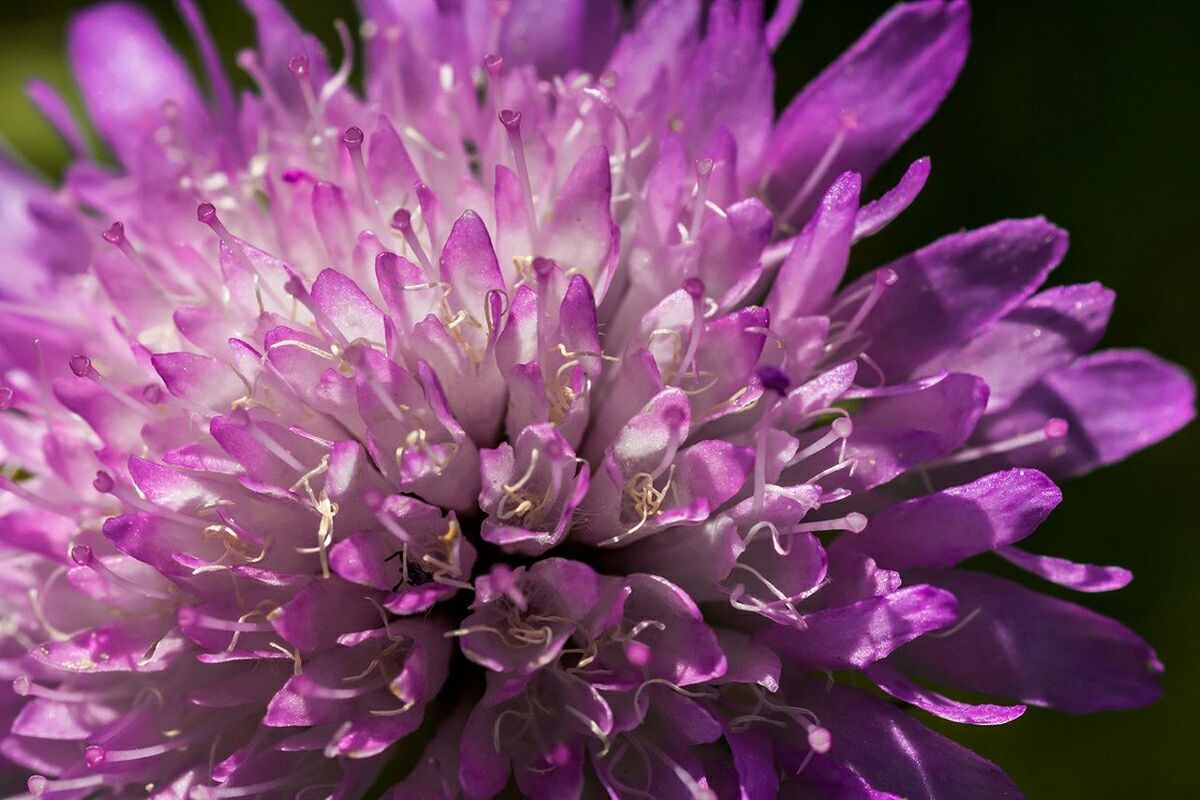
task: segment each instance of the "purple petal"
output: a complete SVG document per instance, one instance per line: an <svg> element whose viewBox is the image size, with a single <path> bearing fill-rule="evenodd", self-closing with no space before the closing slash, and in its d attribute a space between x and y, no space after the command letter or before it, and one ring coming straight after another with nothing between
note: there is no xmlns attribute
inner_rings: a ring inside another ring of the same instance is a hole
<svg viewBox="0 0 1200 800"><path fill-rule="evenodd" d="M936 362L944 369L974 373L987 381L990 391L988 410L993 413L1006 407L1045 373L1068 364L1075 358L1089 352L1101 338L1112 310L1115 293L1097 283L1052 288L1035 295L995 324Z"/></svg>
<svg viewBox="0 0 1200 800"><path fill-rule="evenodd" d="M890 384L921 372L925 366L1019 306L1061 260L1067 249L1066 233L1040 218L1026 220L1001 222L971 232L952 234L889 265L898 280L882 289L878 302L862 322L861 331L869 340L865 350L875 360ZM871 286L877 277L870 273L843 291L846 298Z"/></svg>
<svg viewBox="0 0 1200 800"><path fill-rule="evenodd" d="M878 661L866 668L865 673L873 682L887 693L934 715L952 721L977 725L994 725L1007 723L1021 716L1027 708L1023 705L1007 706L988 704L972 704L960 702L915 684L886 661Z"/></svg>
<svg viewBox="0 0 1200 800"><path fill-rule="evenodd" d="M772 198L783 208L793 203L801 217L813 203L794 199L795 193L819 171L830 177L851 169L867 178L932 115L955 81L967 53L969 8L966 2L925 1L897 5L797 96L783 113L772 136L767 164Z"/></svg>
<svg viewBox="0 0 1200 800"><path fill-rule="evenodd" d="M806 629L775 626L759 635L760 640L775 649L788 662L807 669L860 669L887 656L900 646L928 632L949 626L957 616L955 596L930 585L907 586L891 594L858 602L848 606L812 613L805 618Z"/></svg>
<svg viewBox="0 0 1200 800"><path fill-rule="evenodd" d="M588 149L578 160L555 197L553 214L543 233L543 255L554 260L565 270L575 270L589 281L598 301L603 299L616 266L620 235L611 213L612 184L608 151L600 145Z"/></svg>
<svg viewBox="0 0 1200 800"><path fill-rule="evenodd" d="M859 203L861 176L850 171L842 175L831 185L814 214L795 241L791 250L780 267L766 304L773 322L815 313L824 308L842 279L848 262L856 218L860 218Z"/></svg>
<svg viewBox="0 0 1200 800"><path fill-rule="evenodd" d="M575 68L598 74L603 67L616 40L620 18L619 7L613 4L586 0L515 0L504 19L500 37L500 54L516 64L531 64L544 76L564 75Z"/></svg>
<svg viewBox="0 0 1200 800"><path fill-rule="evenodd" d="M837 684L827 688L824 682L810 679L802 694L792 701L812 710L831 733L832 747L826 758L844 765L867 781L873 790L888 792L898 797L963 799L1020 800L1023 796L999 768L962 746L931 731L919 720L883 700L859 690Z"/></svg>
<svg viewBox="0 0 1200 800"><path fill-rule="evenodd" d="M848 547L870 555L880 566L898 570L922 567L948 567L980 553L988 552L1020 540L1032 533L1061 500L1061 492L1049 478L1035 470L1015 469L990 475L963 486L958 486L898 504L871 515L867 528L859 534L841 537L834 547Z"/></svg>
<svg viewBox="0 0 1200 800"><path fill-rule="evenodd" d="M85 103L99 133L128 164L143 142L167 123L164 106L168 101L174 105L184 128L191 134L198 134L205 123L204 102L185 63L162 35L152 17L135 6L122 3L109 3L91 7L77 14L72 20L68 35L68 48L71 65Z"/></svg>
<svg viewBox="0 0 1200 800"><path fill-rule="evenodd" d="M912 163L901 178L898 184L879 198L868 203L859 210L854 225L853 241L857 241L877 233L893 221L911 205L923 188L929 176L931 164L929 157L924 157Z"/></svg>
<svg viewBox="0 0 1200 800"><path fill-rule="evenodd" d="M1134 575L1129 570L1116 566L1104 566L1074 562L1067 559L1030 553L1013 547L1005 547L996 551L1002 558L1031 573L1062 586L1084 592L1103 592L1122 589L1132 581Z"/></svg>
<svg viewBox="0 0 1200 800"><path fill-rule="evenodd" d="M1053 476L1077 475L1122 459L1169 436L1187 424L1195 415L1195 384L1183 370L1142 350L1105 350L1076 360L1070 365L1050 373L1015 400L1006 411L983 418L978 438L995 443L1042 429L1048 419L1061 418L1068 423L1066 438L1053 439L1012 451L1004 459L1039 467Z"/></svg>
<svg viewBox="0 0 1200 800"><path fill-rule="evenodd" d="M741 0L716 0L709 8L705 37L690 67L680 102L684 136L688 138L694 153L707 146L718 128L723 127L734 135L745 164L756 164L767 142L774 110L774 77L763 29L761 3Z"/></svg>
<svg viewBox="0 0 1200 800"><path fill-rule="evenodd" d="M1070 603L1048 597L1002 579L979 573L957 570L923 574L924 578L955 593L962 613L962 623L946 635L921 638L898 652L895 663L907 672L937 685L999 696L1078 713L1144 706L1161 696L1159 678L1164 668L1154 652L1142 639L1117 622Z"/></svg>

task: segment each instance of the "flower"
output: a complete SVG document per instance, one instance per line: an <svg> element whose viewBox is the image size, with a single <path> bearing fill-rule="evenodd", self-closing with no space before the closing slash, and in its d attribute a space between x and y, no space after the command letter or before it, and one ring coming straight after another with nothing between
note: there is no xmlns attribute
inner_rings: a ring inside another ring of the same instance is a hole
<svg viewBox="0 0 1200 800"><path fill-rule="evenodd" d="M356 42L343 24L340 67L271 0L246 0L260 41L237 60L258 90L235 95L194 0L178 2L208 77L206 95L145 13L121 2L88 7L71 22L69 54L91 121L117 162L96 158L59 95L37 83L30 95L77 153L59 191L0 163L0 214L6 258L0 310L0 534L5 692L0 753L33 796L489 798L513 784L528 797L692 798L797 796L1018 797L999 768L928 729L906 707L967 724L1008 723L1033 703L1081 713L1153 702L1162 666L1149 646L1117 622L961 563L987 553L1058 585L1086 592L1121 588L1130 573L1019 549L1062 498L1055 481L1111 463L1174 432L1193 417L1194 387L1180 370L1138 350L1094 352L1114 300L1098 283L1039 289L1066 252L1066 234L1039 217L953 234L843 286L851 244L880 231L918 197L931 165L918 159L892 189L865 203L862 183L935 111L967 52L967 3L924 0L896 6L774 118L770 58L801 4L783 1L769 20L758 0L656 0L627 13L616 3L363 1L364 94L349 88Z"/></svg>

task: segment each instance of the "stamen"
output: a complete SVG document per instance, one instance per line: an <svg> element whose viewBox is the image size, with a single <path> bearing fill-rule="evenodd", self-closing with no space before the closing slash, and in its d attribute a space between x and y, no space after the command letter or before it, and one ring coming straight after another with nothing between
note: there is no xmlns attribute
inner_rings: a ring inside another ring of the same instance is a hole
<svg viewBox="0 0 1200 800"><path fill-rule="evenodd" d="M976 447L964 449L926 465L928 469L953 465L972 461L989 456L1013 451L1027 446L1065 438L1069 432L1069 423L1063 418L1051 418L1038 430L1014 436L1002 441Z"/></svg>
<svg viewBox="0 0 1200 800"><path fill-rule="evenodd" d="M683 375L693 368L702 338L704 326L704 300L706 288L702 280L696 277L689 277L683 281L683 288L692 300L692 317L687 346L678 366L672 372L671 379L679 375ZM694 376L699 378L698 370Z"/></svg>
<svg viewBox="0 0 1200 800"><path fill-rule="evenodd" d="M551 260L535 256L531 265L536 275L537 287L538 320L537 330L539 362L551 351L549 342L552 335L550 317L550 279L557 265Z"/></svg>
<svg viewBox="0 0 1200 800"><path fill-rule="evenodd" d="M196 741L207 737L210 732L206 730L176 737L161 744L123 750L108 750L100 745L88 745L85 749L85 760L89 767L95 768L105 764L141 760L188 747Z"/></svg>
<svg viewBox="0 0 1200 800"><path fill-rule="evenodd" d="M425 272L426 279L431 282L437 281L438 273L416 235L412 223L412 217L410 211L400 207L392 216L391 227L401 233L402 237L412 251Z"/></svg>
<svg viewBox="0 0 1200 800"><path fill-rule="evenodd" d="M334 322L316 303L298 275L285 265L289 277L284 286L285 291L303 305L312 315L322 331L334 340L340 350L331 350L336 357L350 348L351 343Z"/></svg>
<svg viewBox="0 0 1200 800"><path fill-rule="evenodd" d="M430 187L423 182L417 181L414 187L422 217L430 243L431 252L438 253L442 250L436 226L438 204L436 196Z"/></svg>
<svg viewBox="0 0 1200 800"><path fill-rule="evenodd" d="M688 240L695 240L699 233L702 225L703 215L707 202L707 194L714 165L713 159L708 157L697 160L696 165L696 171L697 175L693 205L692 219L688 231Z"/></svg>
<svg viewBox="0 0 1200 800"><path fill-rule="evenodd" d="M94 788L106 784L110 779L115 780L121 776L107 774L95 774L77 778L51 780L41 775L33 775L27 781L27 788L32 797L39 798L50 792L67 792Z"/></svg>
<svg viewBox="0 0 1200 800"><path fill-rule="evenodd" d="M13 692L19 696L24 697L31 696L63 703L89 703L123 695L125 692L119 690L77 692L60 689L52 689L33 682L27 675L22 674L17 676L12 683Z"/></svg>
<svg viewBox="0 0 1200 800"><path fill-rule="evenodd" d="M791 528L791 532L815 532L845 530L854 533L859 533L866 529L868 522L868 517L858 512L851 512L843 517L831 520L818 521L809 523L798 523Z"/></svg>
<svg viewBox="0 0 1200 800"><path fill-rule="evenodd" d="M100 235L107 242L117 247L155 289L166 297L175 300L189 299L172 292L165 286L156 271L139 251L134 247L125 234L123 223L116 221Z"/></svg>
<svg viewBox="0 0 1200 800"><path fill-rule="evenodd" d="M71 546L70 556L77 565L90 569L109 581L114 581L123 587L148 597L169 602L175 599L172 595L166 592L157 590L125 578L118 574L106 565L103 560L95 556L90 546L79 544Z"/></svg>
<svg viewBox="0 0 1200 800"><path fill-rule="evenodd" d="M532 187L525 151L520 129L521 115L518 111L504 109L499 112L499 120L506 129L518 176L522 182L529 235L535 252L540 252L540 232L534 203Z"/></svg>
<svg viewBox="0 0 1200 800"><path fill-rule="evenodd" d="M853 431L853 421L848 417L838 417L831 423L829 431L823 436L795 455L789 463L797 464L821 452L834 443L840 441L844 444Z"/></svg>
<svg viewBox="0 0 1200 800"><path fill-rule="evenodd" d="M250 260L246 254L242 242L234 237L219 218L215 206L209 202L201 202L197 208L197 220L208 226L231 251L241 267L254 277L256 290L265 290L266 294L281 308L286 308L287 306Z"/></svg>
<svg viewBox="0 0 1200 800"><path fill-rule="evenodd" d="M873 285L867 297L841 333L841 339L845 339L855 332L876 304L885 289L898 281L899 277L895 271L889 268L884 268L877 271Z"/></svg>
<svg viewBox="0 0 1200 800"><path fill-rule="evenodd" d="M343 134L342 141L348 152L355 175L360 205L364 213L372 220L378 222L378 209L369 182L362 150L364 135L362 130L356 126L350 126Z"/></svg>
<svg viewBox="0 0 1200 800"><path fill-rule="evenodd" d="M343 52L343 59L337 70L322 87L318 100L323 116L323 111L332 97L347 84L353 68L355 52L354 38L345 22L339 18L332 23L338 35Z"/></svg>
<svg viewBox="0 0 1200 800"><path fill-rule="evenodd" d="M288 63L288 69L295 76L316 134L320 138L323 134L323 120L324 116L313 89L309 59L303 55L292 56Z"/></svg>
<svg viewBox="0 0 1200 800"><path fill-rule="evenodd" d="M828 171L834 160L840 152L848 133L856 128L858 124L857 118L845 111L839 119L839 128L804 184L786 207L780 219L787 220L793 217L816 188Z"/></svg>
<svg viewBox="0 0 1200 800"><path fill-rule="evenodd" d="M757 371L757 375L765 390L774 395L765 409L756 432L756 452L754 466L754 487L753 516L757 517L761 516L765 498L766 474L770 433L779 403L786 394L791 382L789 377L780 369L770 366L762 366Z"/></svg>

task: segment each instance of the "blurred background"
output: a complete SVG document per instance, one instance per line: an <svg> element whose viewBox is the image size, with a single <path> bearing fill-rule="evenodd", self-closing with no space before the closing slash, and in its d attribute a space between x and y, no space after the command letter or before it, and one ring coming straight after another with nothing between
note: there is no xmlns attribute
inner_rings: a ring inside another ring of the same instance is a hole
<svg viewBox="0 0 1200 800"><path fill-rule="evenodd" d="M1052 280L1053 284L1099 280L1118 291L1117 309L1104 345L1145 347L1200 374L1200 32L1200 4L1192 0L1159 0L1136 4L1110 0L976 0L971 54L957 86L939 113L868 187L868 198L888 188L915 157L932 155L934 170L922 197L884 234L855 247L855 269L873 267L953 230L979 226L1000 218L1043 214L1071 231L1071 252ZM1034 708L1017 722L998 728L939 725L944 731L1000 764L1032 798L1194 797L1200 795L1195 727L1200 697L1200 424L1120 465L1065 485L1065 501L1031 541L1038 552L1133 568L1137 579L1121 593L1084 596L1085 605L1124 621L1155 645L1167 666L1165 698L1149 710L1075 717ZM23 97L24 82L37 75L70 92L64 49L65 21L80 2L0 2L0 138L53 181L60 173L68 153ZM777 53L778 97L781 106L892 4L885 0L808 0L795 29ZM233 74L233 55L252 41L253 27L235 0L206 0L201 4ZM284 0L299 20L340 57L330 22L355 19L352 0ZM188 56L195 56L169 0L146 2Z"/></svg>

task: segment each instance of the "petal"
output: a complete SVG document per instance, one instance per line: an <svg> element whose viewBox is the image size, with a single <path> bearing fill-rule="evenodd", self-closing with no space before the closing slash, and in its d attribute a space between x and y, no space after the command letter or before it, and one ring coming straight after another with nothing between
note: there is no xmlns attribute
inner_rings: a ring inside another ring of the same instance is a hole
<svg viewBox="0 0 1200 800"><path fill-rule="evenodd" d="M1001 222L967 233L952 234L889 265L897 281L884 289L863 322L860 330L869 340L866 350L891 384L920 372L929 363L1016 308L1040 284L1066 253L1066 233L1040 218ZM870 273L843 291L844 298L869 287L877 278Z"/></svg>
<svg viewBox="0 0 1200 800"><path fill-rule="evenodd" d="M1035 295L995 324L936 362L943 368L978 375L987 381L990 391L988 410L992 412L1005 408L1025 389L1051 370L1065 366L1077 357L1088 353L1100 340L1112 311L1115 293L1098 283L1052 287Z"/></svg>
<svg viewBox="0 0 1200 800"><path fill-rule="evenodd" d="M515 64L531 64L545 77L564 75L576 68L598 74L603 67L616 40L620 18L619 7L613 4L588 0L514 0L504 19L500 37L500 54Z"/></svg>
<svg viewBox="0 0 1200 800"><path fill-rule="evenodd" d="M84 101L99 133L128 164L144 140L167 123L163 105L169 101L176 107L182 126L193 135L204 125L204 102L185 63L162 35L152 17L135 6L123 3L108 3L91 7L77 14L72 20L68 34L69 58Z"/></svg>
<svg viewBox="0 0 1200 800"><path fill-rule="evenodd" d="M897 5L797 96L783 113L772 136L766 168L771 177L770 194L781 209L797 202L793 196L825 160L824 174L831 176L851 169L868 177L932 115L955 81L967 53L969 8L966 2L925 1ZM794 215L802 217L814 203L802 197Z"/></svg>
<svg viewBox="0 0 1200 800"><path fill-rule="evenodd" d="M956 594L964 621L945 637L924 637L897 652L895 663L906 671L936 685L1016 699L1029 704L1052 707L1076 713L1137 707L1153 702L1162 694L1158 678L1164 668L1154 652L1142 639L1117 622L1070 603L1045 596L1005 580L979 573L956 570L921 575Z"/></svg>
<svg viewBox="0 0 1200 800"><path fill-rule="evenodd" d="M615 92L624 108L635 108L651 92L661 74L672 72L682 74L690 62L689 56L698 39L701 6L698 0L659 0L648 7L633 29L622 36L607 67L619 77Z"/></svg>
<svg viewBox="0 0 1200 800"><path fill-rule="evenodd" d="M460 307L483 319L485 306L485 296L490 291L505 291L505 284L489 234L482 220L475 212L468 210L455 221L442 252L439 264L441 279L450 285Z"/></svg>
<svg viewBox="0 0 1200 800"><path fill-rule="evenodd" d="M854 242L876 234L893 221L914 201L923 188L929 176L931 164L929 157L924 157L912 163L901 178L897 185L877 199L866 204L859 210L855 221L853 237Z"/></svg>
<svg viewBox="0 0 1200 800"><path fill-rule="evenodd" d="M680 103L683 126L682 135L688 139L696 154L708 145L717 129L724 126L737 140L744 164L756 164L767 142L774 110L774 77L763 29L762 4L753 0L717 0L709 7L705 38L689 68Z"/></svg>
<svg viewBox="0 0 1200 800"><path fill-rule="evenodd" d="M1062 558L1034 554L1012 547L1004 547L997 551L1002 558L1031 573L1062 586L1084 592L1105 592L1123 588L1132 581L1133 575L1129 570L1116 566L1102 566L1075 562Z"/></svg>
<svg viewBox="0 0 1200 800"><path fill-rule="evenodd" d="M960 702L915 684L885 660L877 662L867 667L865 673L878 686L893 697L913 705L936 716L952 721L977 725L989 725L1004 724L1021 716L1027 708L1023 705L1007 706L988 704L972 704Z"/></svg>
<svg viewBox="0 0 1200 800"><path fill-rule="evenodd" d="M1050 373L1020 396L1007 411L983 418L979 432L984 441L1000 441L1041 429L1048 418L1061 418L1068 422L1067 436L1018 449L1006 455L1004 460L1039 467L1053 476L1077 475L1120 460L1171 435L1189 422L1195 415L1195 384L1182 369L1139 350L1106 350L1078 359L1068 366Z"/></svg>
<svg viewBox="0 0 1200 800"><path fill-rule="evenodd" d="M998 767L960 745L929 730L922 722L887 702L857 689L836 684L827 688L823 681L809 680L802 693L792 701L812 710L831 733L832 747L826 758L844 765L867 781L872 788L908 798L936 798L940 800L1020 800L1023 796Z"/></svg>
<svg viewBox="0 0 1200 800"><path fill-rule="evenodd" d="M554 260L565 270L575 270L590 282L598 302L603 299L615 269L620 233L613 220L611 212L612 185L608 151L598 145L587 150L578 160L555 197L553 213L542 234L543 256Z"/></svg>
<svg viewBox="0 0 1200 800"><path fill-rule="evenodd" d="M842 279L849 259L851 241L859 211L859 200L862 181L857 173L849 172L843 174L832 184L780 267L766 304L773 322L815 313L824 308Z"/></svg>
<svg viewBox="0 0 1200 800"><path fill-rule="evenodd" d="M172 395L215 410L228 410L235 399L246 394L246 387L228 365L208 356L183 352L154 354L151 358L151 363Z"/></svg>
<svg viewBox="0 0 1200 800"><path fill-rule="evenodd" d="M860 669L887 656L897 648L927 632L945 627L953 622L957 616L955 597L948 592L929 585L903 587L892 594L861 601L848 606L816 612L805 617L807 627L803 629L776 626L758 635L760 640L773 648L788 662L807 669Z"/></svg>
<svg viewBox="0 0 1200 800"><path fill-rule="evenodd" d="M1061 500L1061 492L1049 478L1036 470L1014 469L996 473L967 484L903 502L872 514L867 528L859 534L840 537L833 547L847 547L868 554L882 567L896 570L923 567L948 567L968 558L1021 540L1033 532Z"/></svg>

